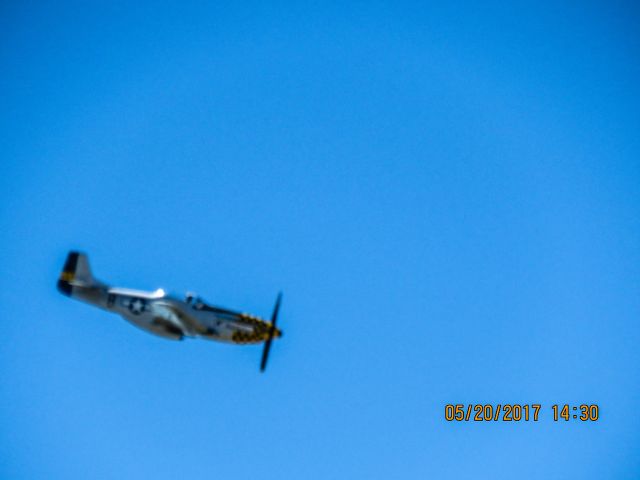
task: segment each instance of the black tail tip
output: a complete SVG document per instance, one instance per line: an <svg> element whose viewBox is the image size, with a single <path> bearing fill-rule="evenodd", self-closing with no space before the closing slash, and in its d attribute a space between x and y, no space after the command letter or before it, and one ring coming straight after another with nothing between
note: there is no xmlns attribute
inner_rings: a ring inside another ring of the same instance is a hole
<svg viewBox="0 0 640 480"><path fill-rule="evenodd" d="M66 259L63 269L63 273L75 273L77 266L78 260L80 253L76 251L70 251Z"/></svg>

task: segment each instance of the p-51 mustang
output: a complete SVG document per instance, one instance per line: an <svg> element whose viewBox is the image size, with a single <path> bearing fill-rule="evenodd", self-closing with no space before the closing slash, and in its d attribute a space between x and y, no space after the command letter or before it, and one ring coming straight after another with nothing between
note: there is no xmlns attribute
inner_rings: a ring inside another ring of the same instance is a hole
<svg viewBox="0 0 640 480"><path fill-rule="evenodd" d="M181 340L185 337L193 337L238 344L252 344L264 342L263 352L260 369L264 372L273 338L281 338L282 332L275 327L281 300L281 293L277 298L270 322L249 314L237 312L206 304L201 298L187 292L185 300L168 295L161 288L153 292L148 292L109 286L97 280L92 276L86 254L77 252L69 252L57 285L58 290L69 297L77 299L118 314L136 326L156 335L173 340Z"/></svg>

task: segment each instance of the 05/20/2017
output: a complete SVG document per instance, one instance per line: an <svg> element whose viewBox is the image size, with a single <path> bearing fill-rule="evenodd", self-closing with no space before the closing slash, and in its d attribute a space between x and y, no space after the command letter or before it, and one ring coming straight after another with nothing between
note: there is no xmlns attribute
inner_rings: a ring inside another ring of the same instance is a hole
<svg viewBox="0 0 640 480"><path fill-rule="evenodd" d="M460 404L447 404L445 407L445 420L450 421L531 421L538 421L541 404L499 404L495 405L489 404L470 404L466 405Z"/></svg>

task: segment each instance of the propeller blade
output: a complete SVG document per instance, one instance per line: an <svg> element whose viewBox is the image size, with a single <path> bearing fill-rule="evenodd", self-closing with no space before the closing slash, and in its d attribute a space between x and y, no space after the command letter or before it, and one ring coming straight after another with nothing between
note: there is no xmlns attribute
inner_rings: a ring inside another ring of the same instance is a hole
<svg viewBox="0 0 640 480"><path fill-rule="evenodd" d="M267 362L272 340L272 339L271 335L265 343L264 347L263 352L260 369L261 372L264 372Z"/></svg>
<svg viewBox="0 0 640 480"><path fill-rule="evenodd" d="M276 330L276 323L280 305L282 296L282 293L280 292L277 298L272 315L271 322L271 326L268 337L265 343L262 356L260 369L262 373L265 370L271 346L272 341Z"/></svg>
<svg viewBox="0 0 640 480"><path fill-rule="evenodd" d="M282 295L281 291L278 295L274 309L272 315L271 322L273 327L275 327L276 322L278 314L282 296Z"/></svg>

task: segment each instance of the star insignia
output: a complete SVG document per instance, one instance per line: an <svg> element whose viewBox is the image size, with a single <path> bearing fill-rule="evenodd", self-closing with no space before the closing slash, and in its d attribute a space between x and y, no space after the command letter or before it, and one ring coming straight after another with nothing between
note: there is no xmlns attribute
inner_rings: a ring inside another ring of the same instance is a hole
<svg viewBox="0 0 640 480"><path fill-rule="evenodd" d="M129 309L132 313L137 315L141 313L145 310L145 301L139 298L136 298L129 303Z"/></svg>

